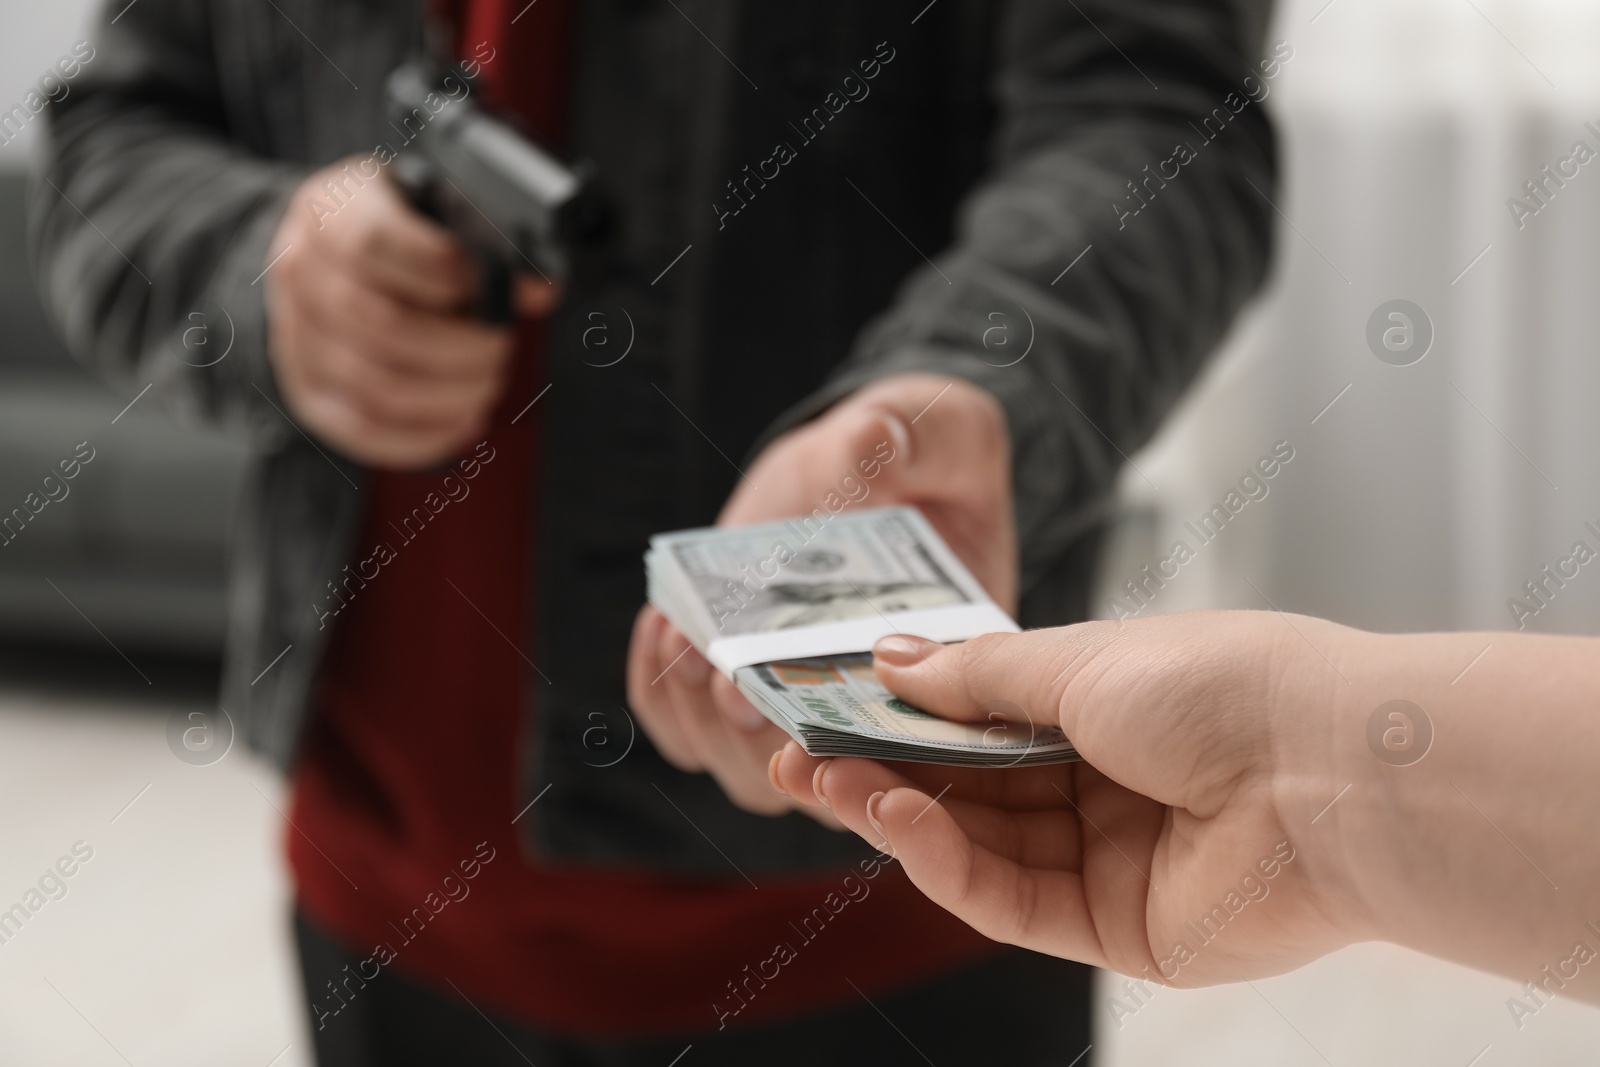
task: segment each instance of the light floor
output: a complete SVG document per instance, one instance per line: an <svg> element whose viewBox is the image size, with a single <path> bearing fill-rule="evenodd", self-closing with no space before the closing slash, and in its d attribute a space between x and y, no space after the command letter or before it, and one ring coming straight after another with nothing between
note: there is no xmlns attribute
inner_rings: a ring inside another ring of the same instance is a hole
<svg viewBox="0 0 1600 1067"><path fill-rule="evenodd" d="M67 882L68 894L45 905L0 951L0 1063L8 1067L310 1067L306 1023L289 952L285 875L278 860L284 828L282 784L238 747L210 768L184 765L166 747L166 720L189 706L158 702L116 706L0 687L0 908L7 908L79 840L94 853ZM1600 1064L1600 1010L1557 1001L1517 1029L1504 1004L1514 985L1386 946L1360 946L1285 977L1201 991L1160 990L1117 1030L1106 1004L1120 979L1101 982L1093 1062L1100 1067L1146 1065L1312 1067L1415 1067L1559 1067ZM1062 1067L1082 1050L1063 1050Z"/></svg>

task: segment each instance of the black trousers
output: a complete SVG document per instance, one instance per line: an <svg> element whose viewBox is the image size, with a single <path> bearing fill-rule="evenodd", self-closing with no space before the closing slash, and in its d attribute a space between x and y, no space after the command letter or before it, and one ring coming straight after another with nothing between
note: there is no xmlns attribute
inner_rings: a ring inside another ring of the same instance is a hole
<svg viewBox="0 0 1600 1067"><path fill-rule="evenodd" d="M704 1032L656 1042L558 1038L496 1014L483 1014L459 994L434 992L385 969L336 1015L311 1023L320 1067L572 1067L939 1067L1088 1067L1090 968L1011 948L997 959L851 1007L760 1028ZM296 914L296 932L305 987L313 989L361 958Z"/></svg>

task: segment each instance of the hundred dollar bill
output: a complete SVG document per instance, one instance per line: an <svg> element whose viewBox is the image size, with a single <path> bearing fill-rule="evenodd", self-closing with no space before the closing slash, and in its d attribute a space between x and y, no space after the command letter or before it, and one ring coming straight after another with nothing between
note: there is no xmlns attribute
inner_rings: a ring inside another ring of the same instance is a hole
<svg viewBox="0 0 1600 1067"><path fill-rule="evenodd" d="M802 518L760 526L690 530L656 536L646 557L650 599L718 669L731 678L755 707L812 753L987 767L1005 767L1076 760L1077 754L1061 730L1004 722L998 716L979 724L949 723L909 705L878 684L868 651L879 637L900 631L946 642L1018 629L915 508L893 507L829 512L819 509Z"/></svg>
<svg viewBox="0 0 1600 1067"><path fill-rule="evenodd" d="M900 700L876 680L870 654L860 653L754 665L736 670L733 681L753 705L815 756L843 756L979 767L1004 767L1065 762L1080 758L1060 728L1005 722L997 715L983 723L957 723L937 718Z"/></svg>
<svg viewBox="0 0 1600 1067"><path fill-rule="evenodd" d="M830 515L821 509L803 518L758 526L691 530L656 536L646 557L650 599L716 666L731 676L737 668L778 660L867 650L877 638L893 632L910 632L942 641L966 639L985 632L1017 630L1016 624L999 608L914 507L853 509Z"/></svg>

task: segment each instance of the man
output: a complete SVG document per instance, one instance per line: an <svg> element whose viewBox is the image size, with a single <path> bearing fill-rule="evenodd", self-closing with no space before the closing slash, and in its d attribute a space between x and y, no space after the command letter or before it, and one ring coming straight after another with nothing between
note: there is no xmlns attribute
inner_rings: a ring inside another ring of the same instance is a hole
<svg viewBox="0 0 1600 1067"><path fill-rule="evenodd" d="M925 903L893 865L770 789L766 766L782 742L643 600L641 554L650 533L712 521L743 522L829 510L843 479L874 470L860 502L918 504L996 597L1029 624L1082 618L1095 538L1118 462L1150 433L1265 270L1273 152L1262 110L1231 104L1257 63L1266 10L1253 0L749 4L720 0L474 0L433 10L481 76L479 95L570 156L589 160L611 191L619 226L603 270L561 292L521 279L515 332L474 321L475 265L450 236L406 205L384 170L407 141L383 116L383 77L417 47L420 10L359 0L142 0L105 9L79 90L55 107L34 226L44 294L75 351L132 392L148 383L181 414L239 433L260 451L239 536L223 705L294 778L289 846L312 1028L322 1063L913 1063L1044 1063L1088 1042L1086 973L991 945ZM231 352L205 368L176 357L195 312L232 325ZM1180 142L1191 146L1181 172L1158 173Z"/></svg>

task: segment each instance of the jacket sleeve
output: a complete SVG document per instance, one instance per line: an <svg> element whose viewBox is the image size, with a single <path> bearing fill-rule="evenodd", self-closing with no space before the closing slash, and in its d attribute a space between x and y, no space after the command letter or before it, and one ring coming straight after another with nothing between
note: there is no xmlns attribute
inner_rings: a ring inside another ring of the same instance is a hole
<svg viewBox="0 0 1600 1067"><path fill-rule="evenodd" d="M900 371L931 371L969 378L999 398L1008 414L1014 457L1014 484L1025 593L1073 541L1104 518L1120 462L1149 438L1265 273L1270 243L1275 152L1272 132L1258 98L1290 49L1262 58L1266 0L1013 0L1002 19L998 86L999 126L994 165L963 202L954 245L906 279L893 305L865 328L852 353L821 390L788 414L779 427L807 417L871 380Z"/></svg>
<svg viewBox="0 0 1600 1067"><path fill-rule="evenodd" d="M262 281L269 244L295 185L307 170L264 158L229 122L204 0L141 0L136 4L111 3L100 10L90 41L93 51L65 98L46 109L47 135L31 192L31 243L44 304L74 355L129 397L146 388L184 421L207 423L259 447L271 448L293 433L268 365Z"/></svg>

